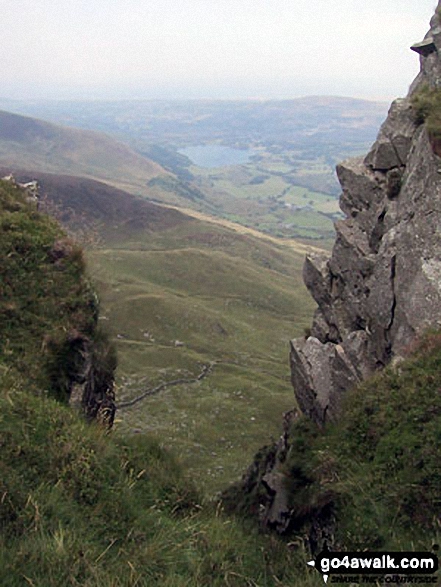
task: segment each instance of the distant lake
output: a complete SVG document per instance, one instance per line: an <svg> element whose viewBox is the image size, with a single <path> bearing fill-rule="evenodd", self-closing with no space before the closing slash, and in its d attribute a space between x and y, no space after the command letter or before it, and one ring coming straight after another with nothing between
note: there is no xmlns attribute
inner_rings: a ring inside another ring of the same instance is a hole
<svg viewBox="0 0 441 587"><path fill-rule="evenodd" d="M234 165L238 165L248 163L252 154L251 150L236 149L219 145L200 145L196 146L191 146L177 151L190 159L192 163L200 167L209 168L213 168Z"/></svg>

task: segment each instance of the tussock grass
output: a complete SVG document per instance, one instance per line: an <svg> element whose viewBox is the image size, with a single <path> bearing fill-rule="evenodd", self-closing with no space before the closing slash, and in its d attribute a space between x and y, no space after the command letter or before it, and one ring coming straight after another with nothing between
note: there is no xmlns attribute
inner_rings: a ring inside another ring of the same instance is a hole
<svg viewBox="0 0 441 587"><path fill-rule="evenodd" d="M0 584L12 587L28 584L38 587L60 587L64 585L100 586L171 585L262 586L319 584L306 577L302 555L293 555L282 542L268 536L259 536L255 529L237 520L227 518L213 506L205 505L176 460L159 448L155 440L143 435L123 439L106 435L94 426L87 426L74 412L50 399L38 398L18 390L11 391L8 383L0 386L0 442L2 449L0 484L0 519Z"/></svg>

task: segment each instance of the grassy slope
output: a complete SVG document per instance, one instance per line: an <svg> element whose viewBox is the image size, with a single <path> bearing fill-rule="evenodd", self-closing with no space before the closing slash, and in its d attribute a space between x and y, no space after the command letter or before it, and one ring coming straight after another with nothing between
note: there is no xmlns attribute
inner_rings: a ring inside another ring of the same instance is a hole
<svg viewBox="0 0 441 587"><path fill-rule="evenodd" d="M103 248L89 252L89 262L100 287L104 313L114 334L119 356L119 399L131 398L161 382L198 375L203 365L215 363L214 371L200 383L167 390L119 413L122 429L154 430L164 445L173 449L183 456L188 467L209 492L217 490L240 474L256 449L270 435L278 436L281 413L291 408L293 400L287 364L289 338L303 332L311 317L313 306L301 281L301 269L304 253L253 236L238 234L217 224L189 218L171 229L124 234L119 233Z"/></svg>
<svg viewBox="0 0 441 587"><path fill-rule="evenodd" d="M161 207L89 180L39 173L37 178L60 217L78 233L92 231L94 246L87 254L94 280L99 287L104 319L118 348L118 401L129 399L162 382L197 376L204 364L216 363L211 375L199 383L171 388L117 414L116 428L124 431L136 429L154 431L164 445L182 456L186 465L211 494L241 474L256 450L270 435L279 436L281 413L292 407L293 396L288 367L288 341L292 336L301 334L310 321L314 306L302 282L301 269L307 247L292 241L284 242L220 220L213 222L206 216L196 213L193 218L176 210ZM20 180L30 179L30 175L18 174Z"/></svg>
<svg viewBox="0 0 441 587"><path fill-rule="evenodd" d="M88 426L74 411L51 397L44 347L47 338L85 325L87 315L94 315L78 248L54 262L53 254L64 235L58 226L26 204L16 188L0 181L0 248L2 254L0 320L1 335L0 364L0 584L9 587L54 587L69 586L100 587L185 586L228 585L232 587L294 585L296 577L303 584L304 563L300 557L294 561L285 545L269 537L259 536L253 529L237 520L227 519L217 510L203 504L191 482L182 475L179 465L152 440L143 435L128 438L106 434L95 425ZM318 579L314 577L305 584L318 585Z"/></svg>
<svg viewBox="0 0 441 587"><path fill-rule="evenodd" d="M412 354L396 368L389 367L346 395L339 422L320 430L304 417L292 426L289 435L289 449L280 472L288 492L292 518L292 527L296 533L309 534L313 519L325 520L330 536L334 535L333 549L343 551L365 550L390 551L429 551L440 541L441 437L441 332L428 334L414 345ZM234 508L251 513L258 507L260 486L250 486L247 493L230 488L225 498ZM266 446L260 457L268 451ZM325 516L331 511L331 519Z"/></svg>
<svg viewBox="0 0 441 587"><path fill-rule="evenodd" d="M8 369L19 372L28 378L28 385L32 383L37 389L64 399L66 390L55 381L56 373L51 366L62 351L64 344L72 331L90 338L95 335L95 324L98 311L96 297L84 272L84 263L82 251L63 232L57 223L38 213L35 208L27 204L20 190L12 185L0 180L0 332L0 361Z"/></svg>
<svg viewBox="0 0 441 587"><path fill-rule="evenodd" d="M0 443L3 451L0 466L0 584L10 587L59 587L67 585L89 587L194 587L217 586L244 587L255 585L261 587L307 585L319 585L318 576L306 577L303 557L293 557L284 544L268 536L259 536L256 531L237 520L229 519L208 506L203 506L191 483L183 476L178 465L152 441L142 436L129 439L111 439L93 426L87 426L70 410L49 399L36 398L25 391L26 385L9 380L0 384Z"/></svg>
<svg viewBox="0 0 441 587"><path fill-rule="evenodd" d="M167 172L158 164L136 153L125 145L106 135L93 131L81 130L60 126L43 121L0 111L0 163L10 169L22 168L38 170L53 173L65 173L92 178L98 178L123 188L127 188L127 178L130 178L130 189L141 191L154 176L169 176ZM152 197L156 191L152 189Z"/></svg>

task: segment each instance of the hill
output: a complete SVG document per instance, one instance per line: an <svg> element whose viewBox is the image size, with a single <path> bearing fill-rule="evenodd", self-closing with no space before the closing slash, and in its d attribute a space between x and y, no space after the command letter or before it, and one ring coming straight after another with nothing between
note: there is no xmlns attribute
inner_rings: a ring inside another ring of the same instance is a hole
<svg viewBox="0 0 441 587"><path fill-rule="evenodd" d="M30 171L14 168L14 177L20 182L24 183L35 180L39 182L42 206L49 208L48 212L58 217L61 222L73 232L77 234L82 231L97 231L101 237L115 235L118 230L128 233L132 230L140 230L159 231L167 228L171 228L187 220L185 215L176 210L169 209L141 198L136 197L129 193L105 183L83 177L45 173L40 170L36 171ZM10 173L12 167L0 165L0 175L4 176Z"/></svg>
<svg viewBox="0 0 441 587"><path fill-rule="evenodd" d="M23 181L37 178L50 209L76 236L83 235L87 245L86 258L101 298L103 323L107 325L118 351L117 403L127 402L164 383L184 379L183 385L167 388L157 395L149 395L135 405L118 410L115 428L128 433L150 430L170 449L179 453L185 465L210 495L219 490L227 483L237 478L260 444L266 441L268 433L277 435L281 413L291 407L292 397L287 371L288 341L293 332L301 335L312 315L314 307L301 280L301 267L307 246L277 239L202 215L192 216L135 197L98 182L74 177L19 173L16 178ZM211 365L210 374L201 381L186 384Z"/></svg>
<svg viewBox="0 0 441 587"><path fill-rule="evenodd" d="M375 138L376 131L387 111L388 103L333 96L309 96L290 100L153 100L97 101L52 101L44 100L0 102L6 109L59 123L84 129L94 129L133 141L139 146L168 144L179 147L217 142L233 145L248 144L260 142L274 145L307 143L311 146L318 142L322 146L326 145L329 155L329 146L348 144L352 141L359 145Z"/></svg>
<svg viewBox="0 0 441 587"><path fill-rule="evenodd" d="M96 333L97 301L85 272L80 248L67 248L67 237L56 223L37 211L22 192L11 183L0 182L0 249L2 261L0 269L0 447L0 584L9 587L58 587L65 585L92 587L164 586L175 587L187 585L244 587L253 583L273 587L284 581L291 583L303 567L300 560L287 567L288 550L284 544L262 536L242 522L224 517L219 509L206 505L177 462L144 434L124 438L110 433L95 423L87 424L77 411L66 405L77 391L65 384L70 380L81 386L81 358L62 342L77 340L80 334L94 340L93 352L87 361L95 363L94 377L109 367L108 356L102 353L105 340Z"/></svg>
<svg viewBox="0 0 441 587"><path fill-rule="evenodd" d="M227 219L275 236L295 239L329 249L334 237L333 222L341 216L338 205L339 186L335 176L335 165L343 159L364 152L373 139L387 109L387 104L339 97L311 97L280 101L273 100L223 101L204 100L182 101L59 102L41 101L7 103L5 107L65 124L107 132L166 169L170 175L152 179L147 187L128 179L123 189L168 204L192 209Z"/></svg>
<svg viewBox="0 0 441 587"><path fill-rule="evenodd" d="M0 111L0 163L11 169L20 168L32 169L53 173L67 173L74 175L100 179L123 186L129 177L131 185L143 187L154 177L168 175L160 165L136 153L127 146L104 134L92 131L69 128L43 121L2 111Z"/></svg>
<svg viewBox="0 0 441 587"><path fill-rule="evenodd" d="M0 271L0 362L3 374L25 377L28 390L55 398L64 403L73 402L90 418L105 419L111 426L115 410L113 387L113 375L115 367L114 351L106 336L98 326L99 306L97 298L85 273L85 264L81 249L65 235L57 223L37 211L34 203L27 202L29 196L12 181L0 181L0 253L2 260Z"/></svg>

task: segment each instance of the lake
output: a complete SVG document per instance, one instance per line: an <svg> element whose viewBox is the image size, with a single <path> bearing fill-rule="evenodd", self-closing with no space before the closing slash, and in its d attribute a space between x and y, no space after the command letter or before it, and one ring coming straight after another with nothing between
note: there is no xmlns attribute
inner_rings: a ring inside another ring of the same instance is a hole
<svg viewBox="0 0 441 587"><path fill-rule="evenodd" d="M234 165L238 165L248 163L252 154L252 150L245 150L232 148L219 145L199 145L179 149L179 153L184 155L190 159L194 165L206 168L213 168Z"/></svg>

